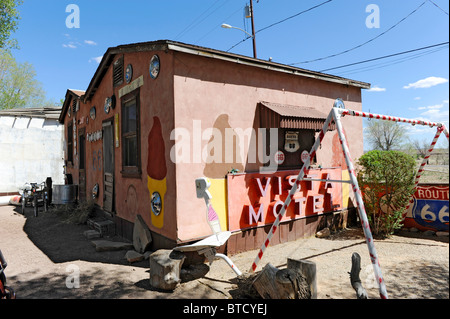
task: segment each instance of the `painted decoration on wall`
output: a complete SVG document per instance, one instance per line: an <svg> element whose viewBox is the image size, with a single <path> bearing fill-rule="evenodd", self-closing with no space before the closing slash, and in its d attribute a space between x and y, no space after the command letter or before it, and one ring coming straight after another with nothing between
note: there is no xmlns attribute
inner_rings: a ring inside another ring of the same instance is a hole
<svg viewBox="0 0 450 319"><path fill-rule="evenodd" d="M153 126L150 131L148 137L148 156L147 167L148 187L150 199L152 204L150 210L152 225L161 229L164 225L164 212L165 206L164 199L167 189L166 177L167 171L165 153L165 145L163 137L161 123L158 117L153 117Z"/></svg>
<svg viewBox="0 0 450 319"><path fill-rule="evenodd" d="M89 115L92 120L95 120L96 116L96 108L94 105L90 110L90 111Z"/></svg>
<svg viewBox="0 0 450 319"><path fill-rule="evenodd" d="M87 133L86 135L86 139L90 142L95 142L99 140L102 140L103 136L102 137L103 133L102 130L99 130L91 133Z"/></svg>
<svg viewBox="0 0 450 319"><path fill-rule="evenodd" d="M149 70L150 76L152 79L156 79L158 77L160 70L160 63L159 56L157 55L155 55L151 58L150 63Z"/></svg>
<svg viewBox="0 0 450 319"><path fill-rule="evenodd" d="M107 115L110 112L112 101L110 97L107 97L105 100L104 106L104 110Z"/></svg>
<svg viewBox="0 0 450 319"><path fill-rule="evenodd" d="M280 165L284 163L285 159L285 154L281 151L280 150L276 152L274 156L274 160L277 165Z"/></svg>
<svg viewBox="0 0 450 319"><path fill-rule="evenodd" d="M100 184L96 183L93 188L92 191L92 197L94 200L98 198L99 194L99 185Z"/></svg>
<svg viewBox="0 0 450 319"><path fill-rule="evenodd" d="M130 83L132 79L133 73L133 69L131 64L128 64L126 68L126 69L125 75L126 83Z"/></svg>
<svg viewBox="0 0 450 319"><path fill-rule="evenodd" d="M116 103L116 96L114 95L113 94L110 98L111 102L110 102L111 104L110 105L111 109L115 109Z"/></svg>

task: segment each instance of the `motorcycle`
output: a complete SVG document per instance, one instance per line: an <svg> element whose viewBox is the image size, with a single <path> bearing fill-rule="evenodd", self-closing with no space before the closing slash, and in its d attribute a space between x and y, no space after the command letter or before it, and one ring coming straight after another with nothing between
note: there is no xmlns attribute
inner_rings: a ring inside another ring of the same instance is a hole
<svg viewBox="0 0 450 319"><path fill-rule="evenodd" d="M14 290L10 287L6 286L6 277L4 271L7 265L6 261L0 249L0 299L16 299L16 296Z"/></svg>

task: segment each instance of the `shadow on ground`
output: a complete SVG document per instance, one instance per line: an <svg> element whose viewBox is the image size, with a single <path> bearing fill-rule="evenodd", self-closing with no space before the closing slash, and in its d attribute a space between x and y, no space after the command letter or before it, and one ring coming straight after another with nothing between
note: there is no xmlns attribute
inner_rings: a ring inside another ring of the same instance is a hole
<svg viewBox="0 0 450 319"><path fill-rule="evenodd" d="M122 250L118 251L113 251L97 252L91 241L84 236L84 232L90 228L85 224L77 225L64 222L60 217L53 213L40 211L38 217L34 216L32 208L26 208L25 213L26 221L23 228L24 231L37 248L39 248L53 263L63 263L78 260L124 265L129 265L128 261L124 258L126 251ZM132 264L136 267L148 267L148 260L134 263ZM123 238L117 237L107 238L108 240L125 241ZM14 210L19 214L20 208Z"/></svg>

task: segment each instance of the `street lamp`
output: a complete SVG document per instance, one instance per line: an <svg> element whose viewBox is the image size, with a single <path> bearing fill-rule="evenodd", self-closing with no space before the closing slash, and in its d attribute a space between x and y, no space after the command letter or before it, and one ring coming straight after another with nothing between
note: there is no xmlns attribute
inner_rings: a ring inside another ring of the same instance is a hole
<svg viewBox="0 0 450 319"><path fill-rule="evenodd" d="M249 37L253 38L253 35L242 29L237 27L232 26L228 24L225 24L225 23L221 25L222 28L229 29L235 29L245 32Z"/></svg>
<svg viewBox="0 0 450 319"><path fill-rule="evenodd" d="M231 28L236 29L237 29L244 32L252 38L253 42L253 55L255 59L257 58L256 49L255 31L253 13L253 0L250 0L250 6L249 8L252 26L252 34L251 34L244 30L240 28L235 27L225 23L221 25L222 28L231 29Z"/></svg>

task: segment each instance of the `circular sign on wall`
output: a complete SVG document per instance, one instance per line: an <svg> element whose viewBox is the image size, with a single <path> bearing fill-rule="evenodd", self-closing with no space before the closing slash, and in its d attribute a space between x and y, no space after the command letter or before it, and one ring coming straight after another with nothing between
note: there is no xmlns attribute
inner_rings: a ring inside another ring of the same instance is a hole
<svg viewBox="0 0 450 319"><path fill-rule="evenodd" d="M309 156L309 152L305 150L301 153L301 161L304 163L308 160Z"/></svg>
<svg viewBox="0 0 450 319"><path fill-rule="evenodd" d="M274 156L275 163L278 165L280 165L284 163L285 159L285 154L281 151L277 151Z"/></svg>
<svg viewBox="0 0 450 319"><path fill-rule="evenodd" d="M160 61L158 55L155 55L151 58L150 63L149 72L152 79L156 79L157 78L160 71Z"/></svg>

